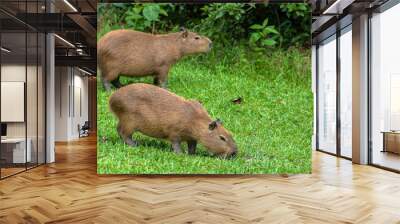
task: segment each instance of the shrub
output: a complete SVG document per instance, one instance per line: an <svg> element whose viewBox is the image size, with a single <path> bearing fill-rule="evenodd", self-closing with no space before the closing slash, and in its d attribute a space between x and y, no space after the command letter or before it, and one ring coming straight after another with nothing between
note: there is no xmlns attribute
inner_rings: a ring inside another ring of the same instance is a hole
<svg viewBox="0 0 400 224"><path fill-rule="evenodd" d="M209 36L216 43L225 46L232 45L238 43L246 43L254 49L259 50L277 47L304 46L308 47L310 43L310 38L311 10L309 5L305 3L275 4L233 3L191 4L121 3L106 4L104 3L98 5L99 31L99 36L104 35L108 31L121 28L128 28L146 32L159 33L165 33L179 30L179 26L184 26L191 30Z"/></svg>

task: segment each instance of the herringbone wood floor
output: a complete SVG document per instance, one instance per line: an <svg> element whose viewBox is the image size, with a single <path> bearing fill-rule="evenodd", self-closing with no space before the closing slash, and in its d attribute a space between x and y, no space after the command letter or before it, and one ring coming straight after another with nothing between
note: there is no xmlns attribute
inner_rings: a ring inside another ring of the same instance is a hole
<svg viewBox="0 0 400 224"><path fill-rule="evenodd" d="M313 175L280 176L268 175L246 176L191 176L187 177L171 176L96 176L96 139L92 137L68 144L58 144L56 152L57 163L40 167L7 179L0 181L0 223L173 223L374 223L400 223L400 175L381 170L373 167L353 165L349 161L316 152L313 155Z"/></svg>

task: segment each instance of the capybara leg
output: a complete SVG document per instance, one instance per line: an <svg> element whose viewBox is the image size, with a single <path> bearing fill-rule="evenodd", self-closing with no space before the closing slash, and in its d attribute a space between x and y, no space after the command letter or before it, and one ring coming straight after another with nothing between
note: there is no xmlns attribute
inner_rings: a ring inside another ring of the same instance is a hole
<svg viewBox="0 0 400 224"><path fill-rule="evenodd" d="M121 88L123 86L120 82L119 79L119 75L115 80L111 81L112 85L117 88Z"/></svg>
<svg viewBox="0 0 400 224"><path fill-rule="evenodd" d="M187 142L188 146L188 154L192 155L195 154L197 143L197 141L193 140L191 140Z"/></svg>
<svg viewBox="0 0 400 224"><path fill-rule="evenodd" d="M167 89L167 80L168 76L169 68L168 66L164 66L158 70L156 74L157 74L158 82L159 83L158 86L160 86L162 88Z"/></svg>
<svg viewBox="0 0 400 224"><path fill-rule="evenodd" d="M121 125L119 123L117 129L118 133L123 140L127 145L135 147L139 144L134 140L133 141L132 136L133 132L128 131Z"/></svg>
<svg viewBox="0 0 400 224"><path fill-rule="evenodd" d="M175 140L173 141L172 142L172 147L174 151L176 154L180 154L182 152L181 150L181 146L179 141Z"/></svg>
<svg viewBox="0 0 400 224"><path fill-rule="evenodd" d="M106 91L111 91L111 84L108 80L104 79L101 81L103 81L103 85Z"/></svg>
<svg viewBox="0 0 400 224"><path fill-rule="evenodd" d="M167 89L167 82L166 77L161 77L158 75L157 77L156 75L153 81L153 84L165 89Z"/></svg>
<svg viewBox="0 0 400 224"><path fill-rule="evenodd" d="M114 71L115 70L107 70L107 72L103 71L102 75L102 79L104 87L106 90L107 91L111 91L112 85L116 86L118 88L116 85L120 84L118 79L119 77L119 73ZM117 82L114 81L117 80Z"/></svg>
<svg viewBox="0 0 400 224"><path fill-rule="evenodd" d="M154 76L153 84L159 86L160 85L159 80L160 79L156 76L155 78Z"/></svg>
<svg viewBox="0 0 400 224"><path fill-rule="evenodd" d="M167 78L165 75L164 77L160 77L159 80L159 86L164 89L168 89L168 85Z"/></svg>

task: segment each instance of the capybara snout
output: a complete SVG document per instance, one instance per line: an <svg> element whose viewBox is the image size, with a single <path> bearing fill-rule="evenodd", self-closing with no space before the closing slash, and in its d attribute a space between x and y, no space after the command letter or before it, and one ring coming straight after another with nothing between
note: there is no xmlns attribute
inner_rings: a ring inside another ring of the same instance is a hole
<svg viewBox="0 0 400 224"><path fill-rule="evenodd" d="M172 142L172 147L176 153L181 153L181 142L187 142L189 154L194 154L196 150L196 146L198 142L206 147L209 152L227 158L236 155L238 150L235 142L230 132L225 128L220 120L212 120L209 115L200 102L193 100L187 100L168 91L153 85L145 84L132 84L119 89L111 95L109 102L111 111L117 116L118 120L117 131L127 145L136 146L137 142L132 139L132 134L137 131L148 136L168 140Z"/></svg>

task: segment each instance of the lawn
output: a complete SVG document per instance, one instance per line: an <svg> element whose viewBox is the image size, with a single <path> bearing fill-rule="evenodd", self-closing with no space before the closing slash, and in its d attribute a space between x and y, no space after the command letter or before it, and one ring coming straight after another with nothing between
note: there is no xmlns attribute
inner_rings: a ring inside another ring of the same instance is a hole
<svg viewBox="0 0 400 224"><path fill-rule="evenodd" d="M169 90L188 99L195 99L200 100L213 118L220 118L223 122L225 127L232 132L239 149L238 157L228 160L220 159L209 154L203 146L199 145L196 155L175 154L172 150L169 142L145 136L135 132L134 137L139 143L139 147L132 147L125 145L118 135L116 129L116 118L110 112L108 108L108 99L111 93L105 92L98 77L98 138L97 169L99 174L264 174L285 173L290 174L311 172L311 146L313 107L313 96L311 90L311 79L310 50L293 48L289 50L275 50L261 55L247 50L243 47L233 47L222 50L218 48L207 54L187 57L174 66L169 75ZM144 82L152 84L152 77L138 78L128 78L124 77L120 80L124 84ZM242 97L242 103L236 104L231 102L238 97ZM182 144L184 151L188 147Z"/></svg>

